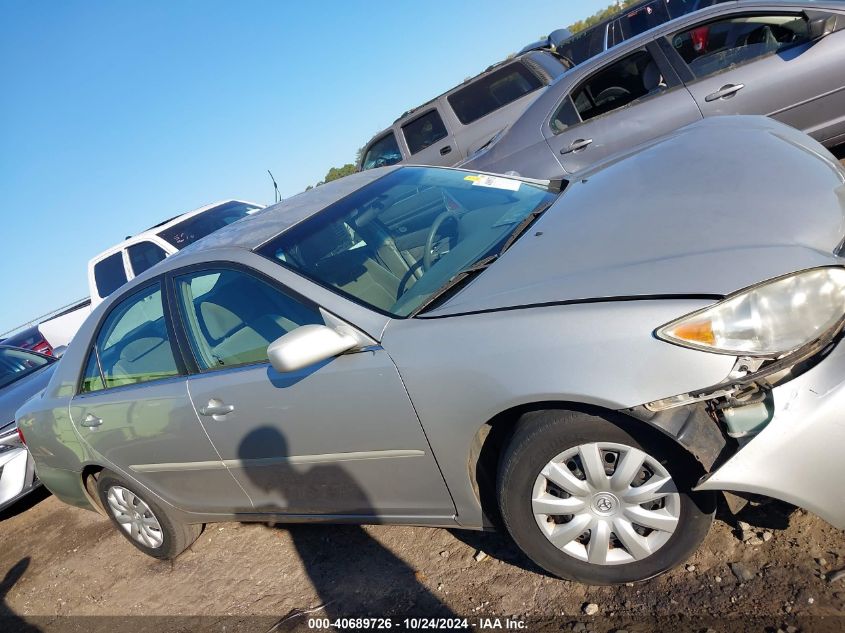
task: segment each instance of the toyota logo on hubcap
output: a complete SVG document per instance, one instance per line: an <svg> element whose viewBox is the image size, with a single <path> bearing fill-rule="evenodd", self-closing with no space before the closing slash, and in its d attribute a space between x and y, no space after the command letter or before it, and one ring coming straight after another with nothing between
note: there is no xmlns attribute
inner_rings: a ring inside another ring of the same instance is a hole
<svg viewBox="0 0 845 633"><path fill-rule="evenodd" d="M612 495L608 493L601 493L594 496L592 505L595 512L599 514L606 515L612 514L618 506L618 500Z"/></svg>

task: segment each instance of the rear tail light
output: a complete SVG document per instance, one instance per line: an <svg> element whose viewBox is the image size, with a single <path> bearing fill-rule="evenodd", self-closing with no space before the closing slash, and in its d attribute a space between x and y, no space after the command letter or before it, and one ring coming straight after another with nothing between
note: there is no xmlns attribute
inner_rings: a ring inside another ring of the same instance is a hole
<svg viewBox="0 0 845 633"><path fill-rule="evenodd" d="M53 356L53 349L47 341L42 339L41 341L32 346L32 350L46 355Z"/></svg>
<svg viewBox="0 0 845 633"><path fill-rule="evenodd" d="M21 441L24 445L26 445L26 441L23 433L19 425L17 428L18 435Z"/></svg>

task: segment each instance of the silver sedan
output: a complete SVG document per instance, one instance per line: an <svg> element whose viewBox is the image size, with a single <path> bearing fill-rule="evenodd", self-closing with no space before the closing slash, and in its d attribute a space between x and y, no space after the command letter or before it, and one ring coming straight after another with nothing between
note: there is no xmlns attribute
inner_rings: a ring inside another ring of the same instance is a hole
<svg viewBox="0 0 845 633"><path fill-rule="evenodd" d="M452 169L406 166L367 171L317 188L234 223L154 267L105 300L78 332L45 392L17 413L43 483L67 503L104 512L137 548L160 559L176 556L197 537L203 523L225 520L253 521L393 523L485 529L500 522L526 554L553 574L590 583L618 583L653 577L682 562L697 548L713 521L717 491L763 494L801 505L845 529L842 446L845 441L845 348L839 343L845 316L845 172L822 146L798 131L762 117L708 119L572 181L532 181Z"/></svg>
<svg viewBox="0 0 845 633"><path fill-rule="evenodd" d="M553 178L564 173L572 174L698 120L721 115L766 115L804 131L829 148L845 142L845 7L840 0L746 0L722 3L678 18L624 42L567 72L543 92L507 130L500 133L464 162L463 167L494 172L512 172L536 178Z"/></svg>

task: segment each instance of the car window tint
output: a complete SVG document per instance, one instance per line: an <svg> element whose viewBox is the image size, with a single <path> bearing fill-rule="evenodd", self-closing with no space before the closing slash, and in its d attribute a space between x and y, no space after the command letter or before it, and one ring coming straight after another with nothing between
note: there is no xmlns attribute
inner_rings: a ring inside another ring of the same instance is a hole
<svg viewBox="0 0 845 633"><path fill-rule="evenodd" d="M655 0L647 4L640 6L626 14L620 21L624 34L623 39L628 39L657 26L669 20L669 13L666 4L666 0Z"/></svg>
<svg viewBox="0 0 845 633"><path fill-rule="evenodd" d="M204 369L220 368L267 361L267 347L278 338L302 325L324 323L317 308L302 303L255 276L236 270L204 271L178 276L176 282L181 311L193 352L199 365Z"/></svg>
<svg viewBox="0 0 845 633"><path fill-rule="evenodd" d="M437 110L432 110L402 126L402 130L406 140L410 153L414 154L426 148L447 136L447 130Z"/></svg>
<svg viewBox="0 0 845 633"><path fill-rule="evenodd" d="M362 170L392 165L401 161L402 157L394 132L391 132L370 145L365 154L362 163Z"/></svg>
<svg viewBox="0 0 845 633"><path fill-rule="evenodd" d="M87 393L103 389L104 385L102 379L99 366L94 349L91 349L83 373L80 389L80 393Z"/></svg>
<svg viewBox="0 0 845 633"><path fill-rule="evenodd" d="M168 335L163 309L160 284L155 284L124 300L113 308L101 327L96 344L106 388L150 381L179 374Z"/></svg>
<svg viewBox="0 0 845 633"><path fill-rule="evenodd" d="M127 280L121 252L117 252L96 263L94 267L94 273L97 290L101 298L107 297L118 288L125 284Z"/></svg>
<svg viewBox="0 0 845 633"><path fill-rule="evenodd" d="M701 78L717 72L808 41L808 24L806 19L799 15L745 15L701 25L677 34L671 38L671 43L696 77Z"/></svg>
<svg viewBox="0 0 845 633"><path fill-rule="evenodd" d="M636 100L665 88L664 80L654 60L646 50L640 50L596 72L577 88L573 92L573 101L581 120L585 121L625 106ZM565 113L560 111L555 113L553 120L564 120Z"/></svg>
<svg viewBox="0 0 845 633"><path fill-rule="evenodd" d="M466 124L473 122L541 87L544 83L521 62L516 62L496 70L485 76L478 79L449 95L448 101L461 123Z"/></svg>
<svg viewBox="0 0 845 633"><path fill-rule="evenodd" d="M133 272L136 276L140 274L166 258L167 254L161 247L154 243L149 241L145 241L129 246L127 250L130 262Z"/></svg>

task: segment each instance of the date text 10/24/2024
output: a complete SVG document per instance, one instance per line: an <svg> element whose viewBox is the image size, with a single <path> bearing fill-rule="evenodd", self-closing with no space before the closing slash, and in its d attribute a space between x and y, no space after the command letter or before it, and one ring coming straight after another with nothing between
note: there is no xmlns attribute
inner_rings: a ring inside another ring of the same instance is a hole
<svg viewBox="0 0 845 633"><path fill-rule="evenodd" d="M512 618L489 617L469 618L428 618L422 617L395 619L387 617L358 618L309 618L307 624L309 629L320 630L334 629L339 630L360 630L364 629L381 630L397 629L402 630L468 630L472 629L489 630L525 630L527 625L524 621Z"/></svg>

